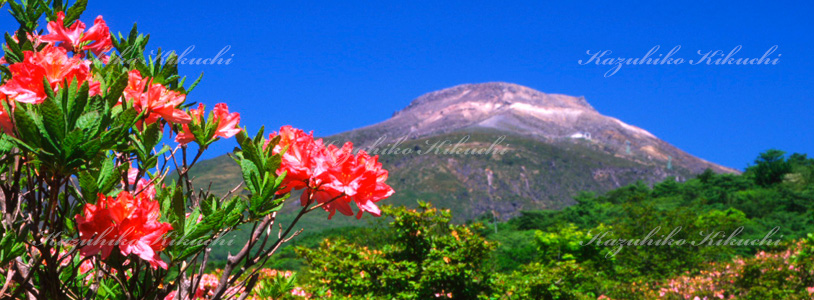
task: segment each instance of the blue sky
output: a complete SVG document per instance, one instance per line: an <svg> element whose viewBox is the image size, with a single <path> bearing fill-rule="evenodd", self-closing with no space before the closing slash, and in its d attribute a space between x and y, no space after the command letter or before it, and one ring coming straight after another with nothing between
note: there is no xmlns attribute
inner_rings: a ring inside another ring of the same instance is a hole
<svg viewBox="0 0 814 300"><path fill-rule="evenodd" d="M323 136L383 121L420 94L460 84L499 81L518 83L544 92L584 96L600 112L648 130L660 138L696 156L734 168L744 169L760 152L770 148L814 154L814 95L814 51L812 3L774 1L768 4L720 1L679 4L644 2L615 3L554 1L509 2L505 1L236 1L229 3L202 1L91 1L82 21L89 23L101 13L113 31L127 32L136 21L140 31L151 34L150 47L181 52L194 45L190 58L210 58L229 45L230 49L223 57L233 59L230 65L181 65L181 72L192 77L204 71L204 80L189 99L211 105L223 101L242 114L242 121L253 133L262 123L271 129L288 123ZM602 76L610 66L578 64L589 57L585 51L611 50L614 57L640 57L657 44L664 55L673 47L682 46L674 58L699 59L698 51L729 51L742 44L737 57L759 57L775 44L779 47L770 57L779 59L777 65L761 66L651 65L625 66L610 78ZM234 146L233 140L214 146L207 157L223 154ZM7 32L17 27L8 13L0 21Z"/></svg>

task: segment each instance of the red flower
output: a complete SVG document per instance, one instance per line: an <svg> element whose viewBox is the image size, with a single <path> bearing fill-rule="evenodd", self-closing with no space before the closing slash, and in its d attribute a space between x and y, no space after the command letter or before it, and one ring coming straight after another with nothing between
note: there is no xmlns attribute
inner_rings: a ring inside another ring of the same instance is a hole
<svg viewBox="0 0 814 300"><path fill-rule="evenodd" d="M122 255L134 254L148 262L155 268L159 267L167 269L167 265L157 254L165 248L163 236L173 228L169 223L164 223L157 221L160 215L158 202L148 198L145 192L135 197L123 190L116 198L99 195L99 200L95 205L89 203L85 205L83 215L76 215L80 238L82 244L81 253L85 256L92 256L102 251L102 259L106 259L117 245Z"/></svg>
<svg viewBox="0 0 814 300"><path fill-rule="evenodd" d="M128 171L127 180L127 184L131 185L135 185L135 193L133 194L146 193L147 198L153 199L155 198L156 192L154 184L147 178L142 177L137 183L136 178L138 175L138 169L131 167Z"/></svg>
<svg viewBox="0 0 814 300"><path fill-rule="evenodd" d="M212 121L218 125L213 138L231 138L242 130L238 126L240 118L239 113L229 113L228 106L224 103L218 103L212 111ZM176 137L175 141L182 144L186 144L195 140L195 137L192 133L187 124L184 124L181 131ZM197 109L190 109L189 113L190 113L192 121L200 125L203 121L204 109L204 105L200 103Z"/></svg>
<svg viewBox="0 0 814 300"><path fill-rule="evenodd" d="M64 20L65 16L64 12L57 12L57 20L49 22L47 26L49 34L42 36L42 41L57 43L62 42L61 46L66 49L78 53L84 50L89 50L102 59L102 53L112 49L112 42L109 29L102 17L98 16L95 20L93 26L89 29L87 33L84 33L86 25L81 21L77 20L69 27L64 27Z"/></svg>
<svg viewBox="0 0 814 300"><path fill-rule="evenodd" d="M364 210L375 216L380 216L381 212L374 203L391 196L395 192L390 186L385 183L388 177L388 171L382 168L382 164L378 162L378 155L371 157L364 151L360 151L357 155L357 163L364 168L366 175L357 192L353 198L360 210L357 217L360 218Z"/></svg>
<svg viewBox="0 0 814 300"><path fill-rule="evenodd" d="M215 104L215 107L212 112L214 115L214 121L219 123L215 135L222 138L228 138L232 137L241 131L241 130L238 126L240 119L239 113L229 113L227 104L223 103Z"/></svg>
<svg viewBox="0 0 814 300"><path fill-rule="evenodd" d="M356 160L352 154L352 142L346 142L341 149L333 145L329 145L325 150L320 153L324 154L315 158L317 162L311 188L314 192L313 199L318 203L332 202L325 205L326 210L329 211L329 219L334 215L337 210L344 215L351 216L353 212L349 204L360 186L363 174L356 164ZM308 199L301 197L301 204L306 205Z"/></svg>
<svg viewBox="0 0 814 300"><path fill-rule="evenodd" d="M287 148L282 157L281 167L277 170L277 174L288 173L281 184L285 187L280 193L286 193L292 189L301 189L306 187L313 174L315 166L317 166L316 158L321 152L325 150L321 140L314 141L312 134L307 134L302 130L286 125L281 128L279 133L272 133L269 137L269 141L279 134L281 138L280 142L273 148L272 152L276 154Z"/></svg>
<svg viewBox="0 0 814 300"><path fill-rule="evenodd" d="M320 164L324 171L318 171L317 178L319 192L315 194L315 200L319 203L330 201L338 195L344 195L330 204L337 203L328 208L332 213L334 207L346 215L353 215L348 204L352 199L359 209L356 217L360 219L364 212L368 212L375 216L380 216L381 212L375 203L392 195L395 191L385 182L388 177L388 173L378 161L378 156L371 157L364 151L360 151L355 157L352 153L352 144L348 141L340 150L332 145L328 147L326 155Z"/></svg>
<svg viewBox="0 0 814 300"><path fill-rule="evenodd" d="M183 110L176 108L184 102L186 95L176 91L169 90L161 84L153 84L151 78L143 78L138 70L133 70L129 72L129 82L122 95L125 99L134 101L134 106L137 112L145 112L145 118L144 122L148 125L157 122L160 118L164 118L167 122L185 124L190 122L191 118Z"/></svg>
<svg viewBox="0 0 814 300"><path fill-rule="evenodd" d="M192 133L187 124L183 124L182 130L178 133L175 139L176 143L185 144L195 141L195 137ZM191 122L196 122L196 124L201 124L201 117L204 111L204 105L201 103L199 103L198 108L188 110L191 117Z"/></svg>
<svg viewBox="0 0 814 300"><path fill-rule="evenodd" d="M353 154L352 143L348 142L341 148L331 145L325 147L321 140L314 140L312 134L306 134L301 130L284 125L280 130L281 140L271 152L276 154L287 148L282 157L281 166L277 171L278 175L286 173L280 193L286 193L292 190L306 189L301 197L301 204L304 206L314 202L322 204L324 209L329 211L329 219L338 211L346 216L354 215L349 204L354 201L359 209L356 218L360 218L365 211L379 217L381 212L375 203L394 194L393 189L385 183L388 173L377 160L378 156L371 157L363 151L356 155ZM268 139L276 137L278 133L272 133Z"/></svg>
<svg viewBox="0 0 814 300"><path fill-rule="evenodd" d="M0 87L0 93L4 94L10 99L20 102L37 104L43 102L47 96L43 84L43 77L48 82L53 90L57 91L61 88L64 81L70 82L75 79L79 85L89 82L91 96L100 94L100 84L94 81L90 72L90 62L74 57L69 59L66 50L51 46L47 46L39 52L24 51L24 61L8 66L13 77Z"/></svg>
<svg viewBox="0 0 814 300"><path fill-rule="evenodd" d="M80 265L78 270L79 272L79 274L84 274L88 272L93 269L94 269L94 267L92 259L87 259L89 260L84 260ZM89 281L91 279L89 278L85 279Z"/></svg>
<svg viewBox="0 0 814 300"><path fill-rule="evenodd" d="M206 299L212 296L214 296L214 292L217 288L219 284L219 279L217 276L210 274L204 274L202 275L193 299Z"/></svg>
<svg viewBox="0 0 814 300"><path fill-rule="evenodd" d="M13 135L14 129L13 124L11 120L11 116L12 112L6 111L4 105L0 102L0 131L4 132L4 133L9 135ZM14 110L14 105L13 107L14 102L7 102L9 109ZM0 99L0 101L6 101L1 99Z"/></svg>

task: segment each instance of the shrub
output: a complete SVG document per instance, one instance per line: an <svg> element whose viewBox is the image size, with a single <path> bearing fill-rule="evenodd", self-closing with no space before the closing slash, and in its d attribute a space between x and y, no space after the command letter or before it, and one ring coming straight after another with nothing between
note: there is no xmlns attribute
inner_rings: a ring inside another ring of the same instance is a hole
<svg viewBox="0 0 814 300"><path fill-rule="evenodd" d="M297 248L298 253L309 263L308 272L314 285L325 285L336 295L382 299L418 299L441 298L466 299L484 298L491 294L492 276L485 262L495 245L474 232L482 225L476 224L470 226L449 224L451 216L449 211L437 209L426 203L420 203L418 209L398 208L384 208L385 213L393 218L384 234L390 238L386 243L375 249L347 242L341 238L324 240L317 249Z"/></svg>
<svg viewBox="0 0 814 300"><path fill-rule="evenodd" d="M286 126L265 138L262 127L253 138L239 125L240 115L221 102L208 112L202 103L195 107L186 100L201 78L189 85L178 73L175 53L158 53L155 58L144 56L148 38L134 27L127 36L113 36L100 15L89 29L80 19L88 1L78 0L72 5L56 1L8 1L11 13L21 26L15 34L5 34L0 87L0 203L2 207L0 251L0 296L4 299L224 299L248 294L256 286L264 294L270 284L260 280L262 267L281 245L298 234L291 231L301 216L318 208L345 215L382 214L375 203L393 194L378 158L361 151L355 154L349 142L342 147L326 146L301 130ZM244 182L225 195L212 195L188 175L211 143L234 136L239 146L231 155L242 170ZM211 249L225 235L244 225L252 228L249 239L237 253L230 255L219 274L204 274ZM303 190L299 211L293 222L276 233L272 230L280 210L292 190ZM42 17L47 20L47 35L38 35ZM165 133L176 137L166 145Z"/></svg>

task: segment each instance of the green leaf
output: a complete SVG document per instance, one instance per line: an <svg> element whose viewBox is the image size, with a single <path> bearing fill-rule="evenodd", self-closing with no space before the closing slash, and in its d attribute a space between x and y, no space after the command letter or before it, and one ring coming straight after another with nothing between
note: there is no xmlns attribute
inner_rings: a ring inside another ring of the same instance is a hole
<svg viewBox="0 0 814 300"><path fill-rule="evenodd" d="M194 225L184 237L186 239L190 240L197 239L203 236L212 230L219 229L223 223L222 222L222 218L205 217L201 222ZM192 220L197 221L197 216L193 219L191 215L190 218Z"/></svg>
<svg viewBox="0 0 814 300"><path fill-rule="evenodd" d="M78 174L79 183L81 190L81 192L86 201L91 203L95 202L99 189L96 179L87 171L83 171Z"/></svg>
<svg viewBox="0 0 814 300"><path fill-rule="evenodd" d="M44 102L40 103L38 107L39 107L43 117L43 123L50 137L58 144L62 142L65 137L66 131L66 126L62 109L57 103L55 103L53 98L47 98Z"/></svg>
<svg viewBox="0 0 814 300"><path fill-rule="evenodd" d="M2 253L0 256L0 264L4 265L16 258L22 255L25 251L25 244L17 241L17 236L12 232L8 231L3 234L2 239L0 239L0 250Z"/></svg>
<svg viewBox="0 0 814 300"><path fill-rule="evenodd" d="M214 195L209 195L208 199L202 201L202 203L200 207L202 212L204 216L209 216L211 215L217 210L218 206L217 204L218 200Z"/></svg>
<svg viewBox="0 0 814 300"><path fill-rule="evenodd" d="M37 127L33 119L26 111L28 110L22 109L22 105L18 105L17 109L14 110L15 128L18 134L17 135L22 141L31 146L36 148L41 146L41 142Z"/></svg>
<svg viewBox="0 0 814 300"><path fill-rule="evenodd" d="M6 61L11 64L17 63L23 60L22 59L18 54L17 54L12 51L6 44L3 45L3 50L5 54Z"/></svg>
<svg viewBox="0 0 814 300"><path fill-rule="evenodd" d="M83 131L76 130L69 133L60 144L64 153L64 158L77 158L81 159L84 158L84 155L80 155L79 157L74 157L74 153L85 153L93 149L79 149L87 141L84 136Z"/></svg>
<svg viewBox="0 0 814 300"><path fill-rule="evenodd" d="M135 119L138 117L139 113L132 108L128 108L120 113L111 126L111 127L116 128L128 128L132 127L135 123Z"/></svg>
<svg viewBox="0 0 814 300"><path fill-rule="evenodd" d="M175 193L172 195L171 208L171 214L169 218L171 224L174 230L177 230L177 232L184 232L185 208L185 198L182 192L182 189L178 188L180 189L175 189Z"/></svg>
<svg viewBox="0 0 814 300"><path fill-rule="evenodd" d="M64 25L67 27L71 25L74 21L78 19L79 17L86 9L88 0L77 0L65 13Z"/></svg>
<svg viewBox="0 0 814 300"><path fill-rule="evenodd" d="M53 9L56 11L63 11L63 4L62 0L54 0L53 3Z"/></svg>
<svg viewBox="0 0 814 300"><path fill-rule="evenodd" d="M187 94L191 93L200 82L201 81L204 74L203 71L199 76L191 85L187 90L186 92Z"/></svg>
<svg viewBox="0 0 814 300"><path fill-rule="evenodd" d="M124 90L128 84L128 75L129 74L125 73L120 74L109 88L106 97L107 101L117 101L121 97Z"/></svg>
<svg viewBox="0 0 814 300"><path fill-rule="evenodd" d="M68 99L68 101L64 101L63 104L64 108L63 108L66 115L66 122L69 128L75 125L76 122L79 117L84 111L88 103L89 97L89 83L86 81L80 86L75 98Z"/></svg>
<svg viewBox="0 0 814 300"><path fill-rule="evenodd" d="M244 201L240 201L239 198L235 198L234 202L234 206L231 207L231 209L227 209L229 212L224 219L221 226L224 227L232 227L237 225L243 216L246 209L246 205Z"/></svg>
<svg viewBox="0 0 814 300"><path fill-rule="evenodd" d="M12 36L7 33L5 35L6 44L5 44L8 48L14 55L18 57L22 57L23 56L23 52L21 48L19 47L18 43L13 40ZM12 63L11 61L8 63Z"/></svg>
<svg viewBox="0 0 814 300"><path fill-rule="evenodd" d="M9 136L4 134L0 134L0 155L5 155L13 149L14 145L13 141L11 140Z"/></svg>
<svg viewBox="0 0 814 300"><path fill-rule="evenodd" d="M49 98L55 98L55 92L51 86L49 81L47 77L44 77L42 78L44 91L46 92L46 96Z"/></svg>
<svg viewBox="0 0 814 300"><path fill-rule="evenodd" d="M107 195L111 192L116 185L121 182L123 174L129 167L129 165L123 164L116 168L112 159L109 158L103 163L97 183L99 187L99 192Z"/></svg>
<svg viewBox="0 0 814 300"><path fill-rule="evenodd" d="M161 139L161 129L158 122L148 125L144 132L143 137L143 144L147 151L149 151L156 147L158 143Z"/></svg>
<svg viewBox="0 0 814 300"><path fill-rule="evenodd" d="M157 189L157 197L161 206L161 214L164 219L168 220L170 215L171 215L170 211L172 208L172 197L175 193L175 189L177 188L176 181L173 179L166 189Z"/></svg>
<svg viewBox="0 0 814 300"><path fill-rule="evenodd" d="M204 244L195 244L195 241L189 243L195 245L193 246L188 246L190 247L184 249L181 253L176 259L181 260L186 258L201 251L206 245Z"/></svg>
<svg viewBox="0 0 814 300"><path fill-rule="evenodd" d="M259 171L256 165L252 162L244 159L245 160L241 160L240 165L244 181L248 190L253 193L257 193L260 187L258 186L259 182Z"/></svg>
<svg viewBox="0 0 814 300"><path fill-rule="evenodd" d="M94 111L90 111L81 115L77 120L76 127L84 131L89 131L89 136L93 136L96 131L94 130L99 128L101 124L101 118L98 112Z"/></svg>

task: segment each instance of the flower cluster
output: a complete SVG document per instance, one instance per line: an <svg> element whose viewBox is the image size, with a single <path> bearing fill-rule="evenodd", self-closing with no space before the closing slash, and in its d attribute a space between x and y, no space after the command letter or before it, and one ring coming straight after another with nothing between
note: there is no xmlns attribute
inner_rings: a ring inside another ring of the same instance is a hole
<svg viewBox="0 0 814 300"><path fill-rule="evenodd" d="M201 278L195 293L193 296L193 299L206 299L212 296L214 296L213 292L217 287L219 283L219 279L216 275L210 274L204 274Z"/></svg>
<svg viewBox="0 0 814 300"><path fill-rule="evenodd" d="M793 257L810 246L803 241L798 241L786 250L778 252L769 252L761 251L753 257L747 258L738 257L730 262L718 263L712 263L705 269L696 274L687 274L666 281L659 285L654 286L644 283L633 289L636 294L641 294L648 299L731 299L760 297L754 293L760 289L759 284L764 287L792 291L796 290L800 291L804 290L807 296L814 297L814 284L811 280L814 276L814 270L803 266L796 265Z"/></svg>
<svg viewBox="0 0 814 300"><path fill-rule="evenodd" d="M67 50L49 45L39 52L25 51L23 61L9 65L12 78L0 87L0 92L8 98L17 102L38 104L43 102L47 96L44 84L46 82L50 85L49 88L55 91L60 90L66 82L76 81L80 85L88 81L90 88L89 95L96 95L100 93L100 84L93 80L90 70L90 62L76 57L68 57ZM14 102L8 104L13 108Z"/></svg>
<svg viewBox="0 0 814 300"><path fill-rule="evenodd" d="M240 118L239 113L230 113L227 104L223 103L218 103L210 114L209 120L215 124L215 130L212 137L200 137L203 139L228 138L232 137L242 130L238 126ZM181 144L186 144L196 140L196 137L191 130L188 124L183 124L181 130L176 137L175 141ZM205 105L199 104L198 108L189 110L191 117L191 123L199 127L204 124L204 111Z"/></svg>
<svg viewBox="0 0 814 300"><path fill-rule="evenodd" d="M83 259L77 269L78 274L81 275L85 274L95 268L94 264L95 260L92 258L87 259ZM74 260L74 256L69 253L71 252L67 249L63 249L60 253L57 260L61 266L67 266L71 264ZM116 269L110 269L111 272L116 272ZM43 260L43 264L47 265L47 263ZM54 252L52 248L52 254L54 254L55 250ZM87 281L91 278L86 278Z"/></svg>
<svg viewBox="0 0 814 300"><path fill-rule="evenodd" d="M166 269L167 265L159 256L158 252L164 249L166 243L163 236L173 228L170 224L157 221L160 215L158 202L149 198L146 192L133 197L128 191L121 191L116 198L100 195L96 204L86 204L83 213L76 216L82 246L81 253L85 256L90 256L101 252L102 259L106 259L116 247L125 256L133 254L148 262L155 268L160 267Z"/></svg>
<svg viewBox="0 0 814 300"><path fill-rule="evenodd" d="M23 61L11 64L8 68L12 78L0 87L0 93L7 102L0 104L0 131L12 135L14 130L11 118L16 102L36 104L42 103L47 97L45 86L46 82L51 90L58 91L75 80L80 86L86 82L90 85L89 94L92 96L100 94L100 83L93 79L90 66L91 62L83 59L85 50L89 50L99 57L106 57L106 52L112 49L112 43L109 30L102 17L98 16L90 30L85 33L85 24L78 20L68 28L64 26L64 12L57 12L57 19L48 23L49 34L40 36L35 33L26 33L27 39L37 48L44 44L44 48L38 51L23 51ZM68 51L72 51L77 56L69 57ZM2 58L0 63L7 64L6 59ZM19 43L15 35L11 38Z"/></svg>
<svg viewBox="0 0 814 300"><path fill-rule="evenodd" d="M103 16L97 16L92 27L85 33L86 25L81 21L77 20L71 26L66 27L64 23L65 16L64 12L57 12L57 19L49 22L47 26L49 34L41 37L41 40L46 42L59 43L62 48L75 52L82 58L84 55L83 51L88 50L94 53L97 57L106 58L104 53L112 49L112 43L109 29L102 17Z"/></svg>
<svg viewBox="0 0 814 300"><path fill-rule="evenodd" d="M144 78L138 70L133 70L128 73L128 85L123 92L123 97L129 101L134 101L133 105L137 112L144 114L145 118L143 125L140 121L139 126L148 125L156 122L162 118L168 122L172 123L185 124L191 122L191 117L185 112L177 107L185 102L186 95L182 93L168 89L164 86L158 83L153 83L153 79L148 77Z"/></svg>
<svg viewBox="0 0 814 300"><path fill-rule="evenodd" d="M274 292L269 293L268 291L273 291L283 289L287 286L290 287L287 283L293 283L295 278L293 272L289 271L280 271L273 269L264 268L259 270L259 279L256 287L251 295L248 299L253 300L262 300L276 297L267 297ZM294 286L290 291L286 290L282 291L287 293L296 298L312 299L313 294L308 292L302 287L298 286ZM325 290L325 296L330 297L331 295L331 290Z"/></svg>
<svg viewBox="0 0 814 300"><path fill-rule="evenodd" d="M333 145L325 146L321 139L314 140L313 134L284 125L278 133L271 133L269 140L279 136L281 141L272 149L273 153L283 153L281 166L277 174L286 174L281 192L285 193L295 190L305 189L301 199L301 205L306 206L314 202L318 203L329 212L329 219L338 211L346 216L354 215L349 202L355 202L358 208L357 218L361 218L364 211L379 217L381 212L375 203L394 194L393 189L385 183L388 173L378 161L378 156L371 157L364 151L353 154L352 143L348 142L340 148Z"/></svg>
<svg viewBox="0 0 814 300"><path fill-rule="evenodd" d="M200 279L196 286L195 293L186 299L198 300L209 299L214 296L214 292L217 288L219 284L219 279L217 275L213 274L203 274ZM164 299L167 300L171 300L175 299L178 292L174 291L167 295Z"/></svg>

